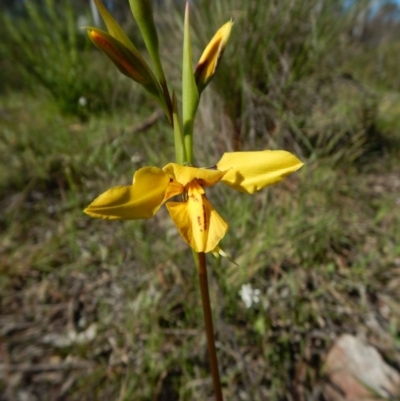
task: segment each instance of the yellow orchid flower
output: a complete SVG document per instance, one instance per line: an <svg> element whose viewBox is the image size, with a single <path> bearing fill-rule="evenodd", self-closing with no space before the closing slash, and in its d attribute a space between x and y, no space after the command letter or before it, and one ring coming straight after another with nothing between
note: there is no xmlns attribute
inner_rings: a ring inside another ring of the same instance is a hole
<svg viewBox="0 0 400 401"><path fill-rule="evenodd" d="M291 153L284 151L226 152L215 167L210 169L185 166L174 163L169 163L162 169L155 167L143 167L134 174L132 185L114 187L103 193L83 211L89 215L96 218L129 220L134 219L144 219L152 217L167 200L177 195L182 195L182 202L167 202L166 206L183 239L197 252L211 252L216 248L228 229L228 225L212 206L205 194L205 188L221 182L239 191L252 194L269 185L277 183L300 168L304 164Z"/></svg>

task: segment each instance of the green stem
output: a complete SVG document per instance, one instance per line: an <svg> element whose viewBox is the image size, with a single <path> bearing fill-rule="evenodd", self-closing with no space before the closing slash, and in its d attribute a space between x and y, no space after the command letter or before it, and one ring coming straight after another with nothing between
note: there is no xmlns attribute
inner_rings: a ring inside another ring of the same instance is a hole
<svg viewBox="0 0 400 401"><path fill-rule="evenodd" d="M193 156L193 133L189 134L184 133L184 142L187 159L188 163L192 166L194 161Z"/></svg>
<svg viewBox="0 0 400 401"><path fill-rule="evenodd" d="M164 97L169 114L169 121L172 127L173 127L174 123L173 118L173 108L171 99L166 81L165 80L165 76L164 78L160 83L161 87L163 91Z"/></svg>
<svg viewBox="0 0 400 401"><path fill-rule="evenodd" d="M222 393L219 375L218 362L216 352L212 317L209 294L205 253L201 252L197 254L199 263L198 270L201 291L203 311L208 348L210 366L212 375L216 401L223 401Z"/></svg>

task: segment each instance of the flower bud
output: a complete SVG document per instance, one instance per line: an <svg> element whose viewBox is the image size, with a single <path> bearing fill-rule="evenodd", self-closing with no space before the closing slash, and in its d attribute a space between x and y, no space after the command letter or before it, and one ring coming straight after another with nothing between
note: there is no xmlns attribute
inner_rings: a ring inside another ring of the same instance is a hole
<svg viewBox="0 0 400 401"><path fill-rule="evenodd" d="M196 67L194 74L196 82L199 92L201 92L208 84L213 77L219 64L229 38L232 29L233 21L229 21L220 28L216 33L205 49Z"/></svg>
<svg viewBox="0 0 400 401"><path fill-rule="evenodd" d="M121 43L105 32L91 27L88 31L88 35L95 45L110 58L119 70L125 75L141 84L146 84L149 80L143 70L144 70L143 66L137 66L142 63Z"/></svg>

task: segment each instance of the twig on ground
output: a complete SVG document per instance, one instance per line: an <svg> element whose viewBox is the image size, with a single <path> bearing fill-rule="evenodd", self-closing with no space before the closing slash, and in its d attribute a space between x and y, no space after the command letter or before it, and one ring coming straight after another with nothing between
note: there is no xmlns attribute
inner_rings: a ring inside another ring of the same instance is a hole
<svg viewBox="0 0 400 401"><path fill-rule="evenodd" d="M61 371L79 369L91 369L94 365L90 363L84 362L64 362L62 363L51 363L29 364L28 363L22 364L0 364L0 373L7 372L35 373L50 371Z"/></svg>

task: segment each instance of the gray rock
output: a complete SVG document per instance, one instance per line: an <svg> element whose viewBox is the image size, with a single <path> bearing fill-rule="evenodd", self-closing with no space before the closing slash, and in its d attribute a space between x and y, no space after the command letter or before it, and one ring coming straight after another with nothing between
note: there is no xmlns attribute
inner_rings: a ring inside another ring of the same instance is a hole
<svg viewBox="0 0 400 401"><path fill-rule="evenodd" d="M375 348L364 343L356 337L348 334L344 334L338 338L327 356L326 363L326 374L327 382L324 386L324 392L325 398L329 401L370 401L378 399L392 399L400 396L400 373L387 364Z"/></svg>

